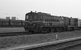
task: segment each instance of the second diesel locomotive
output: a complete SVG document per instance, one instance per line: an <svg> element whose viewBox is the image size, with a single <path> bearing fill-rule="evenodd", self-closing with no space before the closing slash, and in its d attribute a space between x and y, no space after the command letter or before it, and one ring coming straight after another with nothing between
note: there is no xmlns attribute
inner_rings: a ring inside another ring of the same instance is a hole
<svg viewBox="0 0 81 50"><path fill-rule="evenodd" d="M71 31L77 29L78 29L78 18L72 18L61 16L50 15L50 14L39 12L32 12L32 11L28 13L25 15L25 26L24 27L26 31L33 32L56 32L60 31L58 32L65 31Z"/></svg>

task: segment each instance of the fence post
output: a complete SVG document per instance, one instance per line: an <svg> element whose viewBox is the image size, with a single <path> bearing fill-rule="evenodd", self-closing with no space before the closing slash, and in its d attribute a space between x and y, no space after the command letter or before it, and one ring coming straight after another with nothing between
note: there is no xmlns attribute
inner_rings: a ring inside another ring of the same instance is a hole
<svg viewBox="0 0 81 50"><path fill-rule="evenodd" d="M58 40L58 34L56 34L56 40Z"/></svg>

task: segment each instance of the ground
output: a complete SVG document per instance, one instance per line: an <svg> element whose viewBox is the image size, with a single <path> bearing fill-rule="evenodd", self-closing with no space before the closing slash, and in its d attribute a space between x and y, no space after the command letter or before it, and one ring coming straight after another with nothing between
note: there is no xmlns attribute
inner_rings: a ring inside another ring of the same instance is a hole
<svg viewBox="0 0 81 50"><path fill-rule="evenodd" d="M58 40L70 38L74 37L78 37L81 36L81 30L78 31L66 32L52 33L46 34L42 34L28 35L24 35L14 36L4 37L0 37L0 48L14 47L16 46L25 45L35 44L40 43L52 41L54 41L58 39ZM21 29L22 30L20 27L19 30ZM17 28L17 30L18 30L18 29ZM56 38L56 36L57 36L57 37Z"/></svg>

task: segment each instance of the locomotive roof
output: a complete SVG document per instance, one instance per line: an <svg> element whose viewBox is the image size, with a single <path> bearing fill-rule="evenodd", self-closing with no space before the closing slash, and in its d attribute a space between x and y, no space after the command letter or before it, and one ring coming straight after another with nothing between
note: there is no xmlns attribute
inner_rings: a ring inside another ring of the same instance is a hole
<svg viewBox="0 0 81 50"><path fill-rule="evenodd" d="M30 14L34 14L43 15L54 17L53 16L55 17L55 15L52 15L48 13L38 12L31 12L33 11L26 13L26 15ZM56 15L56 17L57 17L57 16Z"/></svg>
<svg viewBox="0 0 81 50"><path fill-rule="evenodd" d="M38 12L34 12L30 11L29 13L26 13L26 15L30 14L34 13L32 14L44 15L52 17L64 18L68 18L77 19L79 18L74 18L70 17L60 16L52 15L48 13Z"/></svg>

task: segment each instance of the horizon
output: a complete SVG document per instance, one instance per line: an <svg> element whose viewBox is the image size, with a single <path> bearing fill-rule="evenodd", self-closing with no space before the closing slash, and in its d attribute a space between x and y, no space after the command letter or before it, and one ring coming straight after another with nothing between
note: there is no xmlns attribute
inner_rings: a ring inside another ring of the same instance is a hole
<svg viewBox="0 0 81 50"><path fill-rule="evenodd" d="M13 17L13 16L17 18L18 19L24 20L25 18L25 14L31 11L33 11L36 12L34 11L41 12L48 13L52 15L61 16L69 17L81 19L81 13L80 15L81 11L81 1L79 0L0 0L0 18Z"/></svg>

